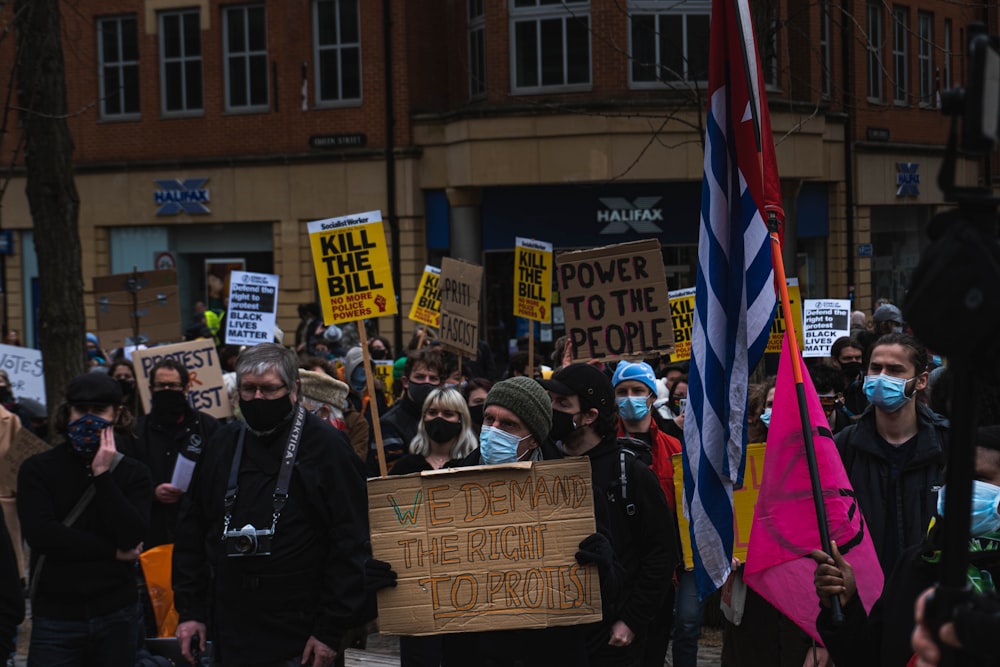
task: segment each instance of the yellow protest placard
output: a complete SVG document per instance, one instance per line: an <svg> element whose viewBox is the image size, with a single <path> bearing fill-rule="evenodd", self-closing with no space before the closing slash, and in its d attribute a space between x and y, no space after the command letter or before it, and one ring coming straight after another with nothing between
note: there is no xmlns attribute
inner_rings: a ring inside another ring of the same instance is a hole
<svg viewBox="0 0 1000 667"><path fill-rule="evenodd" d="M748 444L743 488L733 491L734 515L734 556L745 562L755 506L763 477L765 447L764 443ZM686 569L693 569L693 559L689 523L681 510L683 506L683 483L682 454L677 454L672 457L677 514L684 562Z"/></svg>
<svg viewBox="0 0 1000 667"><path fill-rule="evenodd" d="M398 585L378 592L379 625L382 633L416 635L584 624L602 619L599 579L595 565L579 565L574 556L581 541L595 530L590 463L586 457L552 461L447 469L373 479L368 482L369 514L373 557L389 562L398 576Z"/></svg>
<svg viewBox="0 0 1000 667"><path fill-rule="evenodd" d="M375 375L383 382L386 389L385 396L387 406L392 404L393 371L394 363L390 360L373 360Z"/></svg>
<svg viewBox="0 0 1000 667"><path fill-rule="evenodd" d="M408 318L419 323L436 328L440 326L440 291L439 286L440 268L429 265L425 265L424 271L416 293Z"/></svg>
<svg viewBox="0 0 1000 667"><path fill-rule="evenodd" d="M695 288L686 288L669 292L670 308L674 337L674 351L670 357L672 362L688 360L691 356L691 337L694 319Z"/></svg>
<svg viewBox="0 0 1000 667"><path fill-rule="evenodd" d="M373 211L307 223L324 321L328 325L397 313L396 299L380 211Z"/></svg>
<svg viewBox="0 0 1000 667"><path fill-rule="evenodd" d="M514 297L514 315L528 319L543 322L550 322L551 304L552 269L553 265L552 245L549 243L517 237L515 254Z"/></svg>
<svg viewBox="0 0 1000 667"><path fill-rule="evenodd" d="M800 291L797 278L787 278L787 283L790 303L799 350L803 348L802 309L802 303L800 297ZM767 344L766 353L781 353L784 334L786 326L783 310L779 302Z"/></svg>

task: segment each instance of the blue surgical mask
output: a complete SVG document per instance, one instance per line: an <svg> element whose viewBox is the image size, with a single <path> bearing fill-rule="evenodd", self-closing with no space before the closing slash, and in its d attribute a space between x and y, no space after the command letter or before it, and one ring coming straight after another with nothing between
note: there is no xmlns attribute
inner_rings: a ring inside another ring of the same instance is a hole
<svg viewBox="0 0 1000 667"><path fill-rule="evenodd" d="M480 454L483 463L487 465L510 463L518 461L517 451L520 441L532 437L529 435L522 438L497 428L483 425L480 436Z"/></svg>
<svg viewBox="0 0 1000 667"><path fill-rule="evenodd" d="M367 380L364 365L360 365L352 371L350 380L351 387L358 393L364 393L367 386L366 381Z"/></svg>
<svg viewBox="0 0 1000 667"><path fill-rule="evenodd" d="M626 421L639 421L645 418L649 413L647 401L648 397L634 396L616 398L617 407L622 418Z"/></svg>
<svg viewBox="0 0 1000 667"><path fill-rule="evenodd" d="M900 409L911 400L912 396L907 396L905 392L906 384L915 378L905 379L882 374L865 376L864 389L866 396L871 403L886 412L893 413Z"/></svg>
<svg viewBox="0 0 1000 667"><path fill-rule="evenodd" d="M982 536L1000 530L1000 513L998 513L998 504L1000 504L1000 487L976 479L973 483L971 510L971 520L970 533L972 537ZM945 505L945 488L941 488L938 497L938 514L943 516Z"/></svg>
<svg viewBox="0 0 1000 667"><path fill-rule="evenodd" d="M68 424L68 439L74 451L84 458L93 458L100 446L102 430L112 425L112 423L96 415L88 413Z"/></svg>
<svg viewBox="0 0 1000 667"><path fill-rule="evenodd" d="M772 413L772 408L766 408L760 416L760 420L768 429L770 424Z"/></svg>

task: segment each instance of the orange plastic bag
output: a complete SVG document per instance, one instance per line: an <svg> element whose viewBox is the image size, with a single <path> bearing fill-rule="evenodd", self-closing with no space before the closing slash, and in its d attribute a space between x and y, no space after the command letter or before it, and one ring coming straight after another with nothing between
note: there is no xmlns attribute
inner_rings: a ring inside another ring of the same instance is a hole
<svg viewBox="0 0 1000 667"><path fill-rule="evenodd" d="M140 556L140 562L146 582L147 591L154 610L158 637L163 638L174 638L178 623L178 614L173 605L173 595L171 583L171 568L173 544L163 544L145 551Z"/></svg>

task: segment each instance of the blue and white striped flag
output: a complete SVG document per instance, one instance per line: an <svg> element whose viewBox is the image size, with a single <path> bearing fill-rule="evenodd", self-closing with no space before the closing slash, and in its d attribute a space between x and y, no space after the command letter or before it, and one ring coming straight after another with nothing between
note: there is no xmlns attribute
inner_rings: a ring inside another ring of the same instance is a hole
<svg viewBox="0 0 1000 667"><path fill-rule="evenodd" d="M707 122L699 249L688 400L685 423L684 474L684 511L689 520L697 587L702 600L722 585L730 572L734 538L732 493L735 485L741 485L745 459L748 377L765 351L776 308L770 240L764 208L780 210L780 192L768 111L747 0L718 0L713 3L710 44L709 104Z"/></svg>

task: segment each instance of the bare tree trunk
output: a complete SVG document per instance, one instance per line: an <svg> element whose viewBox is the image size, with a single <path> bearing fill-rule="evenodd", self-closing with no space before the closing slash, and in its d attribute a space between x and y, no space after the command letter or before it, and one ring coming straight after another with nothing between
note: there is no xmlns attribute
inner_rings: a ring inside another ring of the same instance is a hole
<svg viewBox="0 0 1000 667"><path fill-rule="evenodd" d="M66 87L58 0L15 0L17 45L17 91L25 140L27 176L26 190L34 226L34 237L39 270L39 329L48 406L51 415L61 401L68 381L84 371L84 343L85 325L80 242L78 226L79 199L74 180L72 161L73 145L66 119Z"/></svg>

